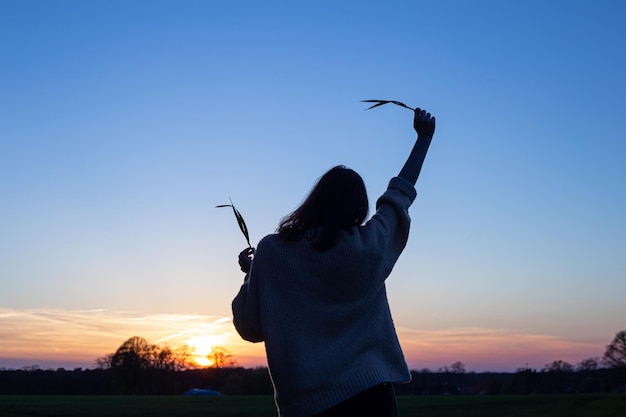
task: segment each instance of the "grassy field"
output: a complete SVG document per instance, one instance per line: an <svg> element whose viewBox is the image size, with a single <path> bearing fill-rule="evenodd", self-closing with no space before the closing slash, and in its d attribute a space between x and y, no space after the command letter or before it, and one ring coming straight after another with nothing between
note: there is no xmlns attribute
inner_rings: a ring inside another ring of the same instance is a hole
<svg viewBox="0 0 626 417"><path fill-rule="evenodd" d="M200 416L223 417L247 416L262 417L275 417L276 413L272 398L268 396L227 396L223 397L147 396L0 396L0 417L147 417L185 417ZM568 395L491 396L464 396L398 397L399 417L603 417L626 417L626 394L572 394Z"/></svg>

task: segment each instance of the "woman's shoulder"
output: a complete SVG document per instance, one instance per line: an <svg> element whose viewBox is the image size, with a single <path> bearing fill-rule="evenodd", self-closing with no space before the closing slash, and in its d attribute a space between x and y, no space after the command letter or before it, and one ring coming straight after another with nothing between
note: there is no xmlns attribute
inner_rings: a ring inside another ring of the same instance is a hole
<svg viewBox="0 0 626 417"><path fill-rule="evenodd" d="M274 234L269 234L263 237L259 242L257 246L256 252L262 251L261 252L276 250L281 247L285 244L284 239L280 237L280 235L276 233L272 233Z"/></svg>

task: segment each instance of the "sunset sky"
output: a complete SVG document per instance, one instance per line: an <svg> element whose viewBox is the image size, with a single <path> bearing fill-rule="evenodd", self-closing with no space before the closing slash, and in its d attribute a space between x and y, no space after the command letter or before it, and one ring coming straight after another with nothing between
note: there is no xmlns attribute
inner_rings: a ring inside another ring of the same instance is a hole
<svg viewBox="0 0 626 417"><path fill-rule="evenodd" d="M92 367L95 359L112 352L132 335L159 344L227 347L242 366L265 365L263 345L243 342L232 327L230 304L244 278L235 259L246 243L230 210L214 208L232 199L246 220L254 245L300 203L320 175L335 164L345 164L363 175L372 205L400 169L413 144L412 112L390 105L365 112L364 99L390 99L425 108L437 116L437 130L418 184L410 240L388 281L390 304L409 367L435 369L461 360L469 371L512 371L525 366L537 369L556 359L576 363L589 357L600 357L617 332L626 329L626 59L626 1L328 1L0 0L0 367Z"/></svg>

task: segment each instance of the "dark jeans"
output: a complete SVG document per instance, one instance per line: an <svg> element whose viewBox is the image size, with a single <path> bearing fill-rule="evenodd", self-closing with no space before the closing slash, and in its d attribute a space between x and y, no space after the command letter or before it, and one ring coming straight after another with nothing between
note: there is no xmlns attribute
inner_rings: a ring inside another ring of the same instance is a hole
<svg viewBox="0 0 626 417"><path fill-rule="evenodd" d="M362 392L335 406L321 413L315 415L315 417L397 417L396 397L393 385L389 383L381 384Z"/></svg>

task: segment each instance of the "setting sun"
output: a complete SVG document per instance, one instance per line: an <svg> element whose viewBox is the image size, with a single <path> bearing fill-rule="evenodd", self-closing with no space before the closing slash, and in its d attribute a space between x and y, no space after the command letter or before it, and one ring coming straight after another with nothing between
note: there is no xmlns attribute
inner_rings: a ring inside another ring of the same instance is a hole
<svg viewBox="0 0 626 417"><path fill-rule="evenodd" d="M210 357L211 351L222 343L222 336L209 335L207 336L196 336L184 342L192 349L191 355L196 364L202 367L208 367L213 366L214 362Z"/></svg>

